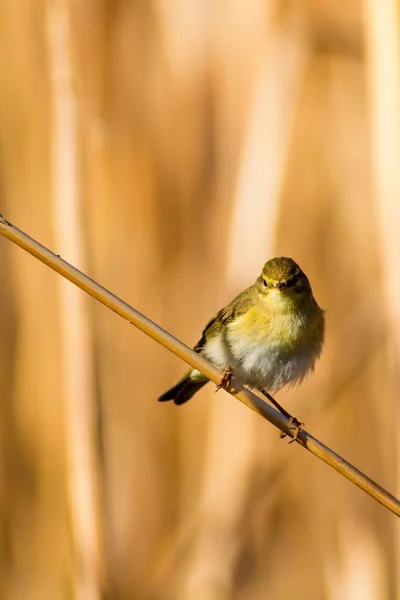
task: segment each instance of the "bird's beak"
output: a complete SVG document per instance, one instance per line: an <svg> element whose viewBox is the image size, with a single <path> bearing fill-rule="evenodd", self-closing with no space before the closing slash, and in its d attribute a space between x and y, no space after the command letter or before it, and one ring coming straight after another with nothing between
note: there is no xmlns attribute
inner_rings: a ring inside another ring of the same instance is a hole
<svg viewBox="0 0 400 600"><path fill-rule="evenodd" d="M278 282L276 285L277 289L280 291L287 285L283 282Z"/></svg>

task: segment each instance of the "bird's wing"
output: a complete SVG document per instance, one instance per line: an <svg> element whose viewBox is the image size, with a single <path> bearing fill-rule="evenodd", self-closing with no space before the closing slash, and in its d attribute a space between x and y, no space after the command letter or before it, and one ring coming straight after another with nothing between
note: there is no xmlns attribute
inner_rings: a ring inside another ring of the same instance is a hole
<svg viewBox="0 0 400 600"><path fill-rule="evenodd" d="M237 296L225 307L218 312L208 323L202 333L202 337L193 349L197 352L200 353L206 345L206 342L214 337L223 330L230 321L243 314L252 306L253 300L254 286L246 289Z"/></svg>

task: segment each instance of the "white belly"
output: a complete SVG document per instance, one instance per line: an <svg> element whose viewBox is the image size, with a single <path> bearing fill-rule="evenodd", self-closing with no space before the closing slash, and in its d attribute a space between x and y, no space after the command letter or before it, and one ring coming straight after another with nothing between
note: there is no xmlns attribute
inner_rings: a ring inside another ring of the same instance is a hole
<svg viewBox="0 0 400 600"><path fill-rule="evenodd" d="M229 348L223 333L221 333L212 340L208 342L203 352L208 359L221 368L232 367L234 375L242 383L261 390L266 389L272 391L277 390L288 384L293 384L302 380L313 367L317 355L315 347L310 352L301 345L289 353L283 352L279 342L269 342L267 345L249 341L248 339L237 336L234 340L230 339Z"/></svg>

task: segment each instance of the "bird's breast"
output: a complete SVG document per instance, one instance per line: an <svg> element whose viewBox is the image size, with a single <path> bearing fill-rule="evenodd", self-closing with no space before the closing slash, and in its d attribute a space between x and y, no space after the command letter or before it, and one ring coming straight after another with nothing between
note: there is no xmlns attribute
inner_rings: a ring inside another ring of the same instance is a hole
<svg viewBox="0 0 400 600"><path fill-rule="evenodd" d="M286 314L276 315L272 318L260 318L260 315L249 312L239 317L229 324L226 334L226 338L235 371L243 382L259 389L277 390L289 383L294 383L303 379L310 369L312 369L316 358L320 354L322 343L314 333L314 328L305 315L297 314Z"/></svg>
<svg viewBox="0 0 400 600"><path fill-rule="evenodd" d="M258 346L268 346L272 345L277 347L284 351L296 350L307 339L312 328L312 319L305 313L292 311L279 313L265 312L255 309L238 317L229 323L227 330L227 334L232 343L242 343L251 342Z"/></svg>

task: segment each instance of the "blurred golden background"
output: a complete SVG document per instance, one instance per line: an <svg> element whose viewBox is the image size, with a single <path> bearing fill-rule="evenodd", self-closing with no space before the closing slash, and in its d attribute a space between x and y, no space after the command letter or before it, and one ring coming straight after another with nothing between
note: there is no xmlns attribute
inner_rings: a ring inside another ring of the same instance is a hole
<svg viewBox="0 0 400 600"><path fill-rule="evenodd" d="M306 424L306 428L393 493L400 494L398 385L400 325L400 4L394 1L236 0L3 0L0 4L0 192L4 216L190 345L194 345L208 319L240 290L253 282L265 261L276 254L294 257L309 276L318 302L327 310L327 341L315 373L301 388L279 394L279 401ZM213 384L182 408L157 403L156 398L187 366L8 241L0 239L0 345L0 599L15 600L291 600L400 600L400 530L395 517L303 449L279 440L278 431L222 391L215 397Z"/></svg>

